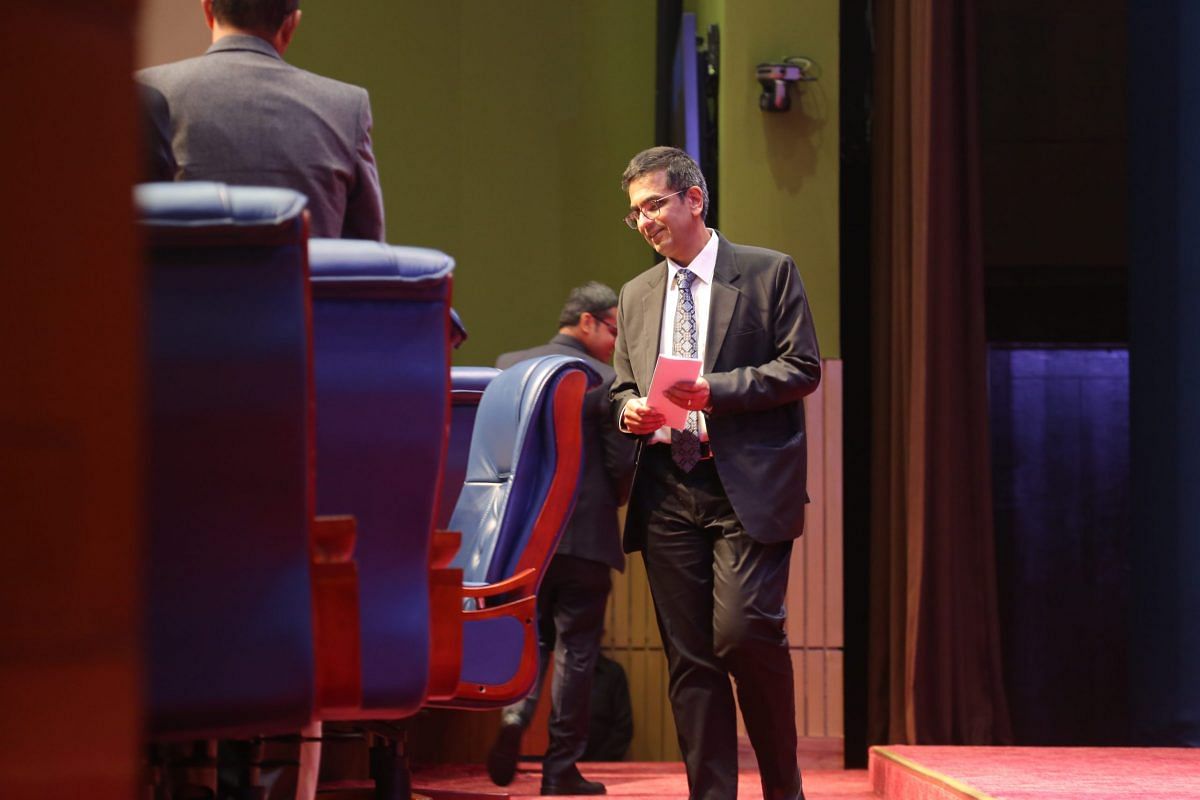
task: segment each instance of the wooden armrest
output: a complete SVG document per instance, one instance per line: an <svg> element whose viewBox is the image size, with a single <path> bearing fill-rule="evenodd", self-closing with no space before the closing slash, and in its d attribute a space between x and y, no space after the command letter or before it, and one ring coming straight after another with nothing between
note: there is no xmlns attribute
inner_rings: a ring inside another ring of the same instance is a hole
<svg viewBox="0 0 1200 800"><path fill-rule="evenodd" d="M461 616L463 589L462 582L463 570L449 566L461 545L461 533L456 531L435 530L431 541L429 579L430 591L431 639L430 672L426 698L432 701L449 699L453 696L458 683L462 656L462 621Z"/></svg>
<svg viewBox="0 0 1200 800"><path fill-rule="evenodd" d="M538 667L537 634L535 623L536 611L536 596L530 596L489 608L462 612L464 621L480 621L505 617L513 618L521 624L524 630L520 663L516 672L509 681L499 685L486 685L460 681L450 703L452 707L465 708L476 707L485 708L514 702L527 694L535 679Z"/></svg>
<svg viewBox="0 0 1200 800"><path fill-rule="evenodd" d="M501 603L489 605L475 609L464 609L459 612L464 623L472 620L487 619L505 616L521 619L525 623L532 624L534 617L529 615L536 609L536 595L529 595Z"/></svg>
<svg viewBox="0 0 1200 800"><path fill-rule="evenodd" d="M361 705L360 610L357 566L353 559L356 534L355 517L339 515L313 518L310 550L312 587L314 598L314 640L316 655L316 703L318 714L339 710L356 708Z"/></svg>
<svg viewBox="0 0 1200 800"><path fill-rule="evenodd" d="M431 542L429 566L433 569L447 568L460 549L462 536L460 531L434 530Z"/></svg>
<svg viewBox="0 0 1200 800"><path fill-rule="evenodd" d="M462 570L457 568L430 569L429 580L430 588L431 643L430 668L427 696L430 701L446 700L452 698L460 677L462 656Z"/></svg>
<svg viewBox="0 0 1200 800"><path fill-rule="evenodd" d="M509 578L496 583L478 587L462 586L462 596L482 599L512 592L527 586L532 587L537 578L537 570L528 568Z"/></svg>
<svg viewBox="0 0 1200 800"><path fill-rule="evenodd" d="M313 564L352 563L356 538L356 522L354 517L350 515L315 516L312 523L311 559Z"/></svg>

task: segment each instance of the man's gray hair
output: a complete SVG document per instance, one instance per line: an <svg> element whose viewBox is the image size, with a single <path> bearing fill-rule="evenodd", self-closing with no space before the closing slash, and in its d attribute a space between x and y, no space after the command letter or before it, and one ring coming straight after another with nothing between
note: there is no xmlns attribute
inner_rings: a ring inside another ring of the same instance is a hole
<svg viewBox="0 0 1200 800"><path fill-rule="evenodd" d="M661 171L666 173L668 186L672 192L685 190L693 186L700 187L703 196L702 219L706 218L709 205L709 194L704 176L698 164L683 150L673 147L660 146L647 149L634 156L622 175L621 190L626 193L630 184L637 179L647 174Z"/></svg>
<svg viewBox="0 0 1200 800"><path fill-rule="evenodd" d="M618 298L613 289L602 283L592 281L571 290L558 319L559 328L578 325L584 311L599 319L603 319L606 312L618 305Z"/></svg>

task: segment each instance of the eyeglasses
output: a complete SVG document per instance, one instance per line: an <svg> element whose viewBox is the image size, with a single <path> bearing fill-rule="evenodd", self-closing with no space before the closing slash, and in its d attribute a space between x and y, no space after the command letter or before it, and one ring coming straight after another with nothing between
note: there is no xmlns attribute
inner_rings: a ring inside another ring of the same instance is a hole
<svg viewBox="0 0 1200 800"><path fill-rule="evenodd" d="M583 312L588 314L592 317L594 321L604 326L614 338L619 333L616 324L608 319L602 318L596 314L589 312Z"/></svg>
<svg viewBox="0 0 1200 800"><path fill-rule="evenodd" d="M640 216L644 216L648 219L655 220L661 215L663 207L669 199L689 190L685 189L669 195L647 201L630 211L623 219L626 225L636 231Z"/></svg>

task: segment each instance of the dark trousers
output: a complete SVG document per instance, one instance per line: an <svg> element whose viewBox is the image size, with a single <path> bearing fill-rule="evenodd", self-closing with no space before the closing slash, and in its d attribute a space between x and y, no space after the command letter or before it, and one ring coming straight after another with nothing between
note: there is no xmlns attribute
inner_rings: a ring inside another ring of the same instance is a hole
<svg viewBox="0 0 1200 800"><path fill-rule="evenodd" d="M649 446L642 454L639 481L649 480L649 518L643 554L669 668L669 693L692 800L737 800L736 708L728 676L733 676L745 726L757 758L764 800L796 800L803 797L797 759L792 667L785 631L785 599L792 542L761 544L748 536L734 514L712 460L701 461L689 474L677 469L666 446Z"/></svg>
<svg viewBox="0 0 1200 800"><path fill-rule="evenodd" d="M611 585L610 566L599 562L566 555L555 555L551 561L537 595L539 650L539 672L533 691L522 701L504 709L503 722L527 727L534 714L551 655L555 658L551 688L552 705L549 723L549 742L543 763L543 779L555 780L571 771L586 749L590 714L590 699L596 661L603 632L604 614Z"/></svg>

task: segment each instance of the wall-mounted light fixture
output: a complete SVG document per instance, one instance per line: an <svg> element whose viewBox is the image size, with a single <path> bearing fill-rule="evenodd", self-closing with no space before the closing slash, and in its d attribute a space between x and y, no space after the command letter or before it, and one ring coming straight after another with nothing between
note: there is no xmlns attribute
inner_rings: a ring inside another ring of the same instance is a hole
<svg viewBox="0 0 1200 800"><path fill-rule="evenodd" d="M793 56L784 59L780 62L759 64L756 69L756 77L763 89L759 104L761 110L771 112L788 111L791 103L789 88L793 83L816 81L816 76L812 74L814 63L808 58Z"/></svg>

